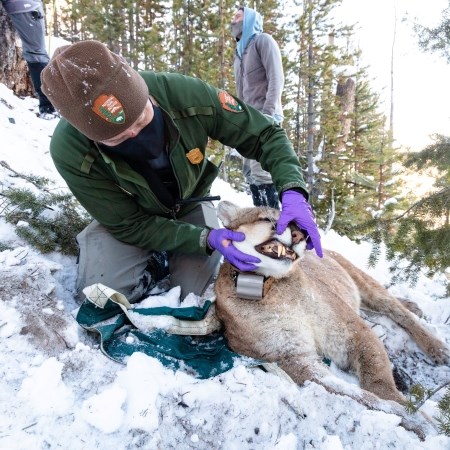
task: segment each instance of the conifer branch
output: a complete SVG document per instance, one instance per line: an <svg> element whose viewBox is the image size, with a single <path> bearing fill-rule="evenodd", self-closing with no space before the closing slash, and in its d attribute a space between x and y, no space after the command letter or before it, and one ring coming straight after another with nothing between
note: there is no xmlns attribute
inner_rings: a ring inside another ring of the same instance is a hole
<svg viewBox="0 0 450 450"><path fill-rule="evenodd" d="M45 184L49 183L50 180L46 178L42 177L38 177L25 175L16 171L16 170L12 169L6 161L0 161L0 166L1 166L12 172L16 176L25 180L32 184L39 189L43 190L48 192L48 189L45 189L44 186Z"/></svg>
<svg viewBox="0 0 450 450"><path fill-rule="evenodd" d="M390 222L399 220L409 214L409 212L417 208L423 204L423 199L417 201L401 214L389 220L392 221ZM428 198L427 196L427 202L431 199L439 196L439 197L444 195L448 192L450 192L450 187L446 187L441 190L432 194L430 194Z"/></svg>

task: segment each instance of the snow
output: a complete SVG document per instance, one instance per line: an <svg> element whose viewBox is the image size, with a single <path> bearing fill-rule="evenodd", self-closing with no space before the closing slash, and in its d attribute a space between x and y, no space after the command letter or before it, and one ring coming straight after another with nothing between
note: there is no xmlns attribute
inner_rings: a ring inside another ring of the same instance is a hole
<svg viewBox="0 0 450 450"><path fill-rule="evenodd" d="M31 248L16 235L13 227L0 218L0 240L12 249L0 252L0 399L0 449L17 450L65 448L71 450L84 449L271 449L284 450L307 449L335 450L378 449L436 450L450 448L450 438L431 432L422 443L416 435L402 427L398 416L379 411L371 411L348 397L330 394L322 387L310 381L300 387L275 374L239 365L215 378L199 380L181 371L174 372L166 368L158 361L140 353L133 354L125 366L114 362L101 353L97 339L78 326L73 317L78 305L73 296L76 273L76 258L55 253L43 255ZM36 118L37 100L18 98L0 84L0 113L1 135L0 160L9 164L0 166L1 190L13 186L33 189L32 185L12 172L42 176L52 180L54 189L66 189L64 182L56 172L48 152L49 140L57 121L47 121ZM430 389L434 389L449 380L450 367L433 367L405 332L383 317L369 317L375 331L386 346L394 364L415 381ZM432 279L421 276L416 287L400 284L389 287L393 294L415 301L425 313L424 323L440 338L450 343L450 301L444 297L447 278L443 275ZM358 244L332 231L323 236L323 245L341 253L386 286L390 283L388 265L382 257L375 268L366 267L371 245L364 243ZM251 207L251 197L236 192L223 181L216 180L211 194ZM356 378L331 365L336 382L349 383L358 390ZM441 390L422 407L429 416L436 416ZM179 289L168 292L162 301L176 306Z"/></svg>

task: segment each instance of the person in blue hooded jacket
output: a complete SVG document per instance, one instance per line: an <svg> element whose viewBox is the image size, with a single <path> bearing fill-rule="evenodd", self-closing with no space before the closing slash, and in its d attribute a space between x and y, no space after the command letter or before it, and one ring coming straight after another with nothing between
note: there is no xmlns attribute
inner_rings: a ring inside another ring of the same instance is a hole
<svg viewBox="0 0 450 450"><path fill-rule="evenodd" d="M284 76L280 50L275 40L268 33L263 33L262 18L258 12L248 7L240 7L234 16L231 25L231 32L237 43L234 64L234 72L237 92L237 96L245 102L266 115L272 117L276 123L281 124L283 117L281 101L281 96L284 85ZM244 175L250 188L255 206L268 206L279 209L278 195L269 173L263 170L260 164L254 160L244 159Z"/></svg>

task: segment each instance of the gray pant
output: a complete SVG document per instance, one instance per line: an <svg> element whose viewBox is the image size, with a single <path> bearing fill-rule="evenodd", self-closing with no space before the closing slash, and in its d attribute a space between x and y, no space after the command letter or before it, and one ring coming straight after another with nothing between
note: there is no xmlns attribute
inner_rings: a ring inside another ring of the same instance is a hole
<svg viewBox="0 0 450 450"><path fill-rule="evenodd" d="M261 165L258 161L245 158L243 158L243 174L247 183L251 185L261 186L262 185L273 184L272 178L270 173L264 170ZM275 123L281 126L283 120L283 116L274 113L273 119L275 120Z"/></svg>
<svg viewBox="0 0 450 450"><path fill-rule="evenodd" d="M45 44L45 27L43 9L41 5L34 11L10 14L11 20L22 41L23 58L29 63L39 62L40 63L48 63L49 59Z"/></svg>
<svg viewBox="0 0 450 450"><path fill-rule="evenodd" d="M82 299L82 290L87 286L97 283L101 283L123 294L132 303L137 301L146 294L146 279L149 275L146 271L148 261L153 252L136 247L117 240L104 227L95 220L76 236L80 251L78 267L77 292ZM191 292L201 296L216 274L222 255L216 251L210 256L176 253L169 255L170 287L181 286L181 295L182 299ZM218 228L219 225L213 204L203 203L180 219L195 225Z"/></svg>
<svg viewBox="0 0 450 450"><path fill-rule="evenodd" d="M273 183L272 179L271 174L263 169L261 165L258 161L245 158L243 158L243 172L245 179L248 184L262 185L265 184L271 184Z"/></svg>

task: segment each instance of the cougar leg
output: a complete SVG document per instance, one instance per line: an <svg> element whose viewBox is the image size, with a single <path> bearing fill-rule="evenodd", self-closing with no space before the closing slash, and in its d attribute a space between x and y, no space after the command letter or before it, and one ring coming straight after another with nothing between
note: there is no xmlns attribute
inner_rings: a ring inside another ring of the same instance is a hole
<svg viewBox="0 0 450 450"><path fill-rule="evenodd" d="M386 400L393 400L401 404L405 402L403 395L397 390L394 379L390 360L383 345L372 331L366 325L361 318L361 327L351 343L353 348L349 350L349 364L357 372L360 382L362 388L375 394L379 397Z"/></svg>
<svg viewBox="0 0 450 450"><path fill-rule="evenodd" d="M448 347L441 341L432 335L400 301L389 293L384 287L371 277L356 267L338 253L331 252L328 254L344 268L354 281L359 290L363 307L387 316L408 332L422 350L437 364L447 364L450 360L450 355Z"/></svg>
<svg viewBox="0 0 450 450"><path fill-rule="evenodd" d="M337 329L348 331L342 332L340 336L329 335L324 345L324 354L345 371L349 369L355 372L363 389L373 393L384 400L393 400L399 403L404 403L405 399L396 387L389 358L383 344L357 313L347 305L341 304L340 314L333 319L337 321ZM345 348L345 353L339 352L339 348ZM339 345L331 345L335 342Z"/></svg>
<svg viewBox="0 0 450 450"><path fill-rule="evenodd" d="M302 385L307 381L312 381L322 386L330 393L342 395L346 395L371 409L380 409L375 407L380 401L381 396L379 392L367 391L371 384L366 381L362 387L364 389L349 388L345 389L341 384L332 382L333 375L326 365L318 358L317 354L307 352L295 355L281 357L277 362L278 366L286 372L296 384ZM384 397L385 400L393 400L403 402L403 398L399 392L396 398L392 398ZM395 386L392 379L392 390L396 392ZM380 370L378 363L374 370ZM367 360L375 355L367 355ZM363 372L363 376L367 379L367 373ZM378 384L378 380L374 380L374 384ZM382 373L384 367L380 367ZM364 366L367 363L363 361Z"/></svg>
<svg viewBox="0 0 450 450"><path fill-rule="evenodd" d="M363 389L345 388L346 385L341 383L333 383L331 371L318 359L316 355L308 354L302 354L286 358L277 361L278 366L286 372L297 384L302 385L308 380L312 381L324 387L329 393L349 397L369 409L397 415L402 419L400 425L406 429L413 432L423 441L427 435L433 435L435 432L432 421L420 412L413 415L409 414L402 405L396 403L405 401L399 392L397 395L398 399L394 398L383 400L377 397L374 393L380 396L383 394L375 392L373 393ZM367 354L367 358L377 356ZM394 385L391 390L397 392ZM388 374L391 378L393 374Z"/></svg>
<svg viewBox="0 0 450 450"><path fill-rule="evenodd" d="M319 384L322 384L321 379L331 374L329 370L321 361L316 353L308 353L304 354L293 355L289 357L285 356L276 361L279 367L283 369L297 384L302 385L308 380L313 381Z"/></svg>

